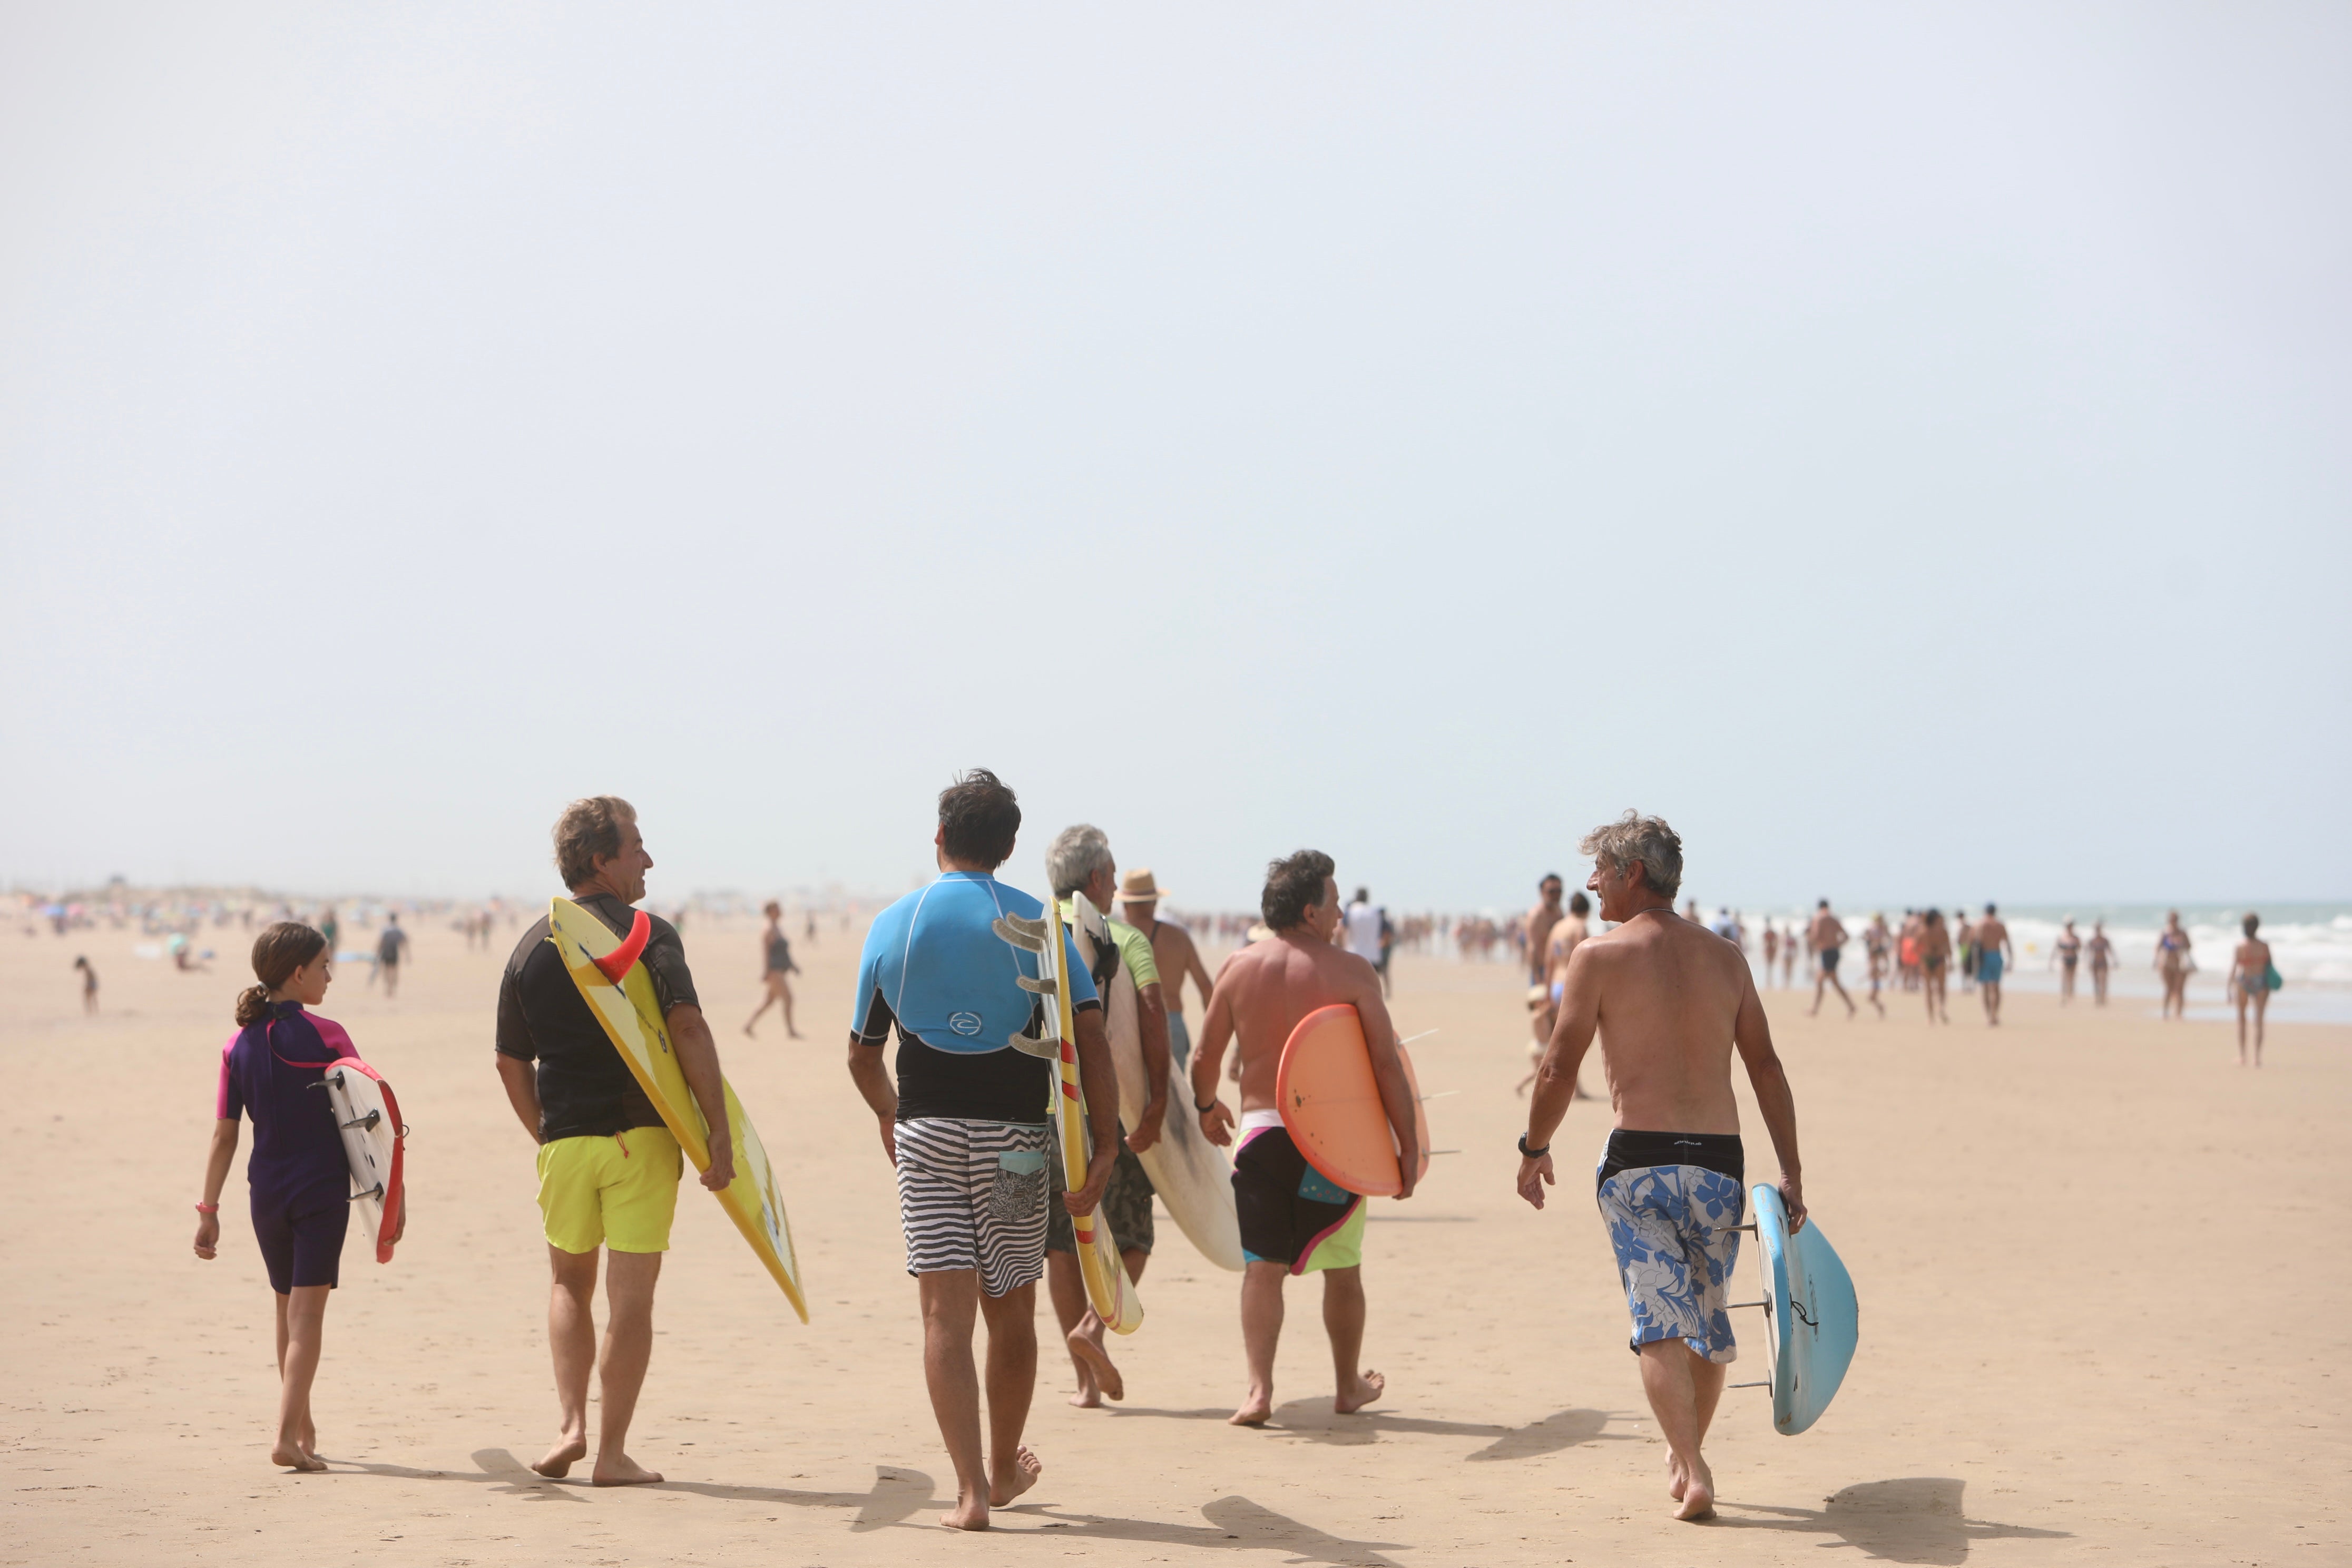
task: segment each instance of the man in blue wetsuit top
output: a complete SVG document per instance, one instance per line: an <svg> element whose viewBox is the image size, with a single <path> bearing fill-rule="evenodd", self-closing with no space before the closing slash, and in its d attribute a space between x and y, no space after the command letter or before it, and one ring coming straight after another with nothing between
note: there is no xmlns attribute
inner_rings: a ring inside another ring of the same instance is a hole
<svg viewBox="0 0 2352 1568"><path fill-rule="evenodd" d="M1042 1467L1021 1440L1035 1382L1034 1285L1044 1272L1055 1064L1013 1047L1013 1036L1038 1034L1040 999L1017 983L1038 974L1038 955L1006 942L992 928L999 917L1042 918L1041 900L996 880L993 871L1012 854L1022 816L1013 792L987 769L972 769L939 796L938 879L898 900L873 921L861 958L848 1050L851 1077L879 1121L882 1143L897 1170L908 1272L919 1280L929 1392L958 1477L958 1502L943 1522L954 1528L986 1529L992 1506L1004 1506L1036 1482ZM1061 970L1075 1012L1075 1041L1092 1139L1085 1185L1061 1197L1070 1214L1091 1215L1109 1181L1118 1152L1117 1088L1100 1004L1092 978L1066 938ZM989 1439L984 1465L972 1339L975 1315L987 1319ZM896 1084L883 1064L881 1048L896 1029Z"/></svg>

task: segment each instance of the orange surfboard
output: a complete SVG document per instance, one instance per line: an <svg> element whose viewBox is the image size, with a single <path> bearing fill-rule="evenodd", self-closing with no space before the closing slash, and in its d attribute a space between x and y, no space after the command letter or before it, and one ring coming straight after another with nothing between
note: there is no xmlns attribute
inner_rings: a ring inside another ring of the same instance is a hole
<svg viewBox="0 0 2352 1568"><path fill-rule="evenodd" d="M1337 1004L1318 1008L1301 1019L1284 1047L1277 1069L1276 1098L1283 1121L1304 1157L1325 1177L1348 1191L1369 1195L1395 1195L1402 1188L1397 1145L1381 1102L1360 1018L1353 1005ZM1430 1132L1410 1055L1400 1046L1398 1053L1414 1104L1420 1169L1415 1180L1426 1175L1430 1156Z"/></svg>

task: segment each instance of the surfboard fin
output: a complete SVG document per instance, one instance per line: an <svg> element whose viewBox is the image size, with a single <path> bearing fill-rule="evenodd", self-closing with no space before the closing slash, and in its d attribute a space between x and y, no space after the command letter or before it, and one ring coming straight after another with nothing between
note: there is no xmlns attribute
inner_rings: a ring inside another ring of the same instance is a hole
<svg viewBox="0 0 2352 1568"><path fill-rule="evenodd" d="M1031 993L1048 996L1055 994L1058 989L1058 981L1051 978L1034 978L1024 975L1015 975L1016 984L1023 989Z"/></svg>
<svg viewBox="0 0 2352 1568"><path fill-rule="evenodd" d="M1016 1051L1046 1060L1058 1060L1059 1043L1024 1032L1017 1032L1008 1037L1008 1044Z"/></svg>
<svg viewBox="0 0 2352 1568"><path fill-rule="evenodd" d="M1002 916L992 921L992 931L1001 939L1014 946L1036 952L1045 951L1044 921L1028 920L1016 916Z"/></svg>

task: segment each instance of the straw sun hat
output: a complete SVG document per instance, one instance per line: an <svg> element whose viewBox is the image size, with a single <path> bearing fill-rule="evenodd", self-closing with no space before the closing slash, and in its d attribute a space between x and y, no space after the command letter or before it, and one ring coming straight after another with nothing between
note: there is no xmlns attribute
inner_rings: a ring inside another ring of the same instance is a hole
<svg viewBox="0 0 2352 1568"><path fill-rule="evenodd" d="M1165 891L1158 887L1151 868L1139 867L1129 870L1122 875L1116 899L1120 903L1153 901L1166 897Z"/></svg>

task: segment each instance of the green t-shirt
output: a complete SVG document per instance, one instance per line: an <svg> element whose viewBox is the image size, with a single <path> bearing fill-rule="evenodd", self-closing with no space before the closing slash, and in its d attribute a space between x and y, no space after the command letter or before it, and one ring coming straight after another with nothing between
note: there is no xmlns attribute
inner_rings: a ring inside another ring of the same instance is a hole
<svg viewBox="0 0 2352 1568"><path fill-rule="evenodd" d="M1132 982L1139 992L1148 986L1160 984L1160 979L1150 941L1139 929L1106 916L1106 923L1117 946ZM1075 921L1074 900L1065 899L1059 902L1066 921Z"/></svg>

